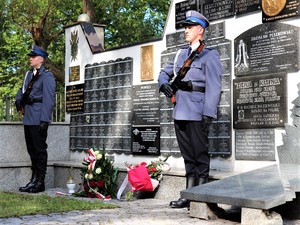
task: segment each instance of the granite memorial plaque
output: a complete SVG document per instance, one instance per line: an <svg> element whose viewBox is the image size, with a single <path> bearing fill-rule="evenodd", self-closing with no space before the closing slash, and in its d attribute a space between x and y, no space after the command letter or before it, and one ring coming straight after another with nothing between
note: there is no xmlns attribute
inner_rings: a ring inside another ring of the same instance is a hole
<svg viewBox="0 0 300 225"><path fill-rule="evenodd" d="M132 124L135 125L159 125L159 96L157 84L149 84L147 85L139 85L133 86L132 105L133 103L133 119Z"/></svg>
<svg viewBox="0 0 300 225"><path fill-rule="evenodd" d="M212 41L210 40L224 39L225 37L225 22L219 22L221 23L210 24L210 25L206 30L206 35L205 39Z"/></svg>
<svg viewBox="0 0 300 225"><path fill-rule="evenodd" d="M260 1L262 0L246 0L248 1L242 0L235 0L235 9L236 15L240 15L245 14L252 12L259 11L261 9L260 6Z"/></svg>
<svg viewBox="0 0 300 225"><path fill-rule="evenodd" d="M235 156L237 160L252 160L271 161L275 160L275 133L274 129L243 129L239 130L236 130L235 139Z"/></svg>
<svg viewBox="0 0 300 225"><path fill-rule="evenodd" d="M234 42L235 54L235 72L236 76L260 74L265 74L282 71L286 72L295 72L299 70L299 27L280 23L265 23L254 27L243 33L236 38Z"/></svg>
<svg viewBox="0 0 300 225"><path fill-rule="evenodd" d="M192 10L197 10L197 0L185 0L187 1L180 2L175 4L175 14L176 12L175 19L175 28L177 29L182 28L182 27L181 23L185 20L186 16L185 15L187 11Z"/></svg>
<svg viewBox="0 0 300 225"><path fill-rule="evenodd" d="M76 84L78 85L74 85L66 86L66 111L67 113L82 112L84 109L84 84Z"/></svg>
<svg viewBox="0 0 300 225"><path fill-rule="evenodd" d="M225 0L227 1L221 0L199 0L198 11L202 13L209 21L212 21L225 18L232 17L235 15L234 5L235 1L233 0Z"/></svg>
<svg viewBox="0 0 300 225"><path fill-rule="evenodd" d="M180 33L174 32L176 33L167 34L166 37L166 47L168 48L175 47L177 46L177 42L179 34Z"/></svg>
<svg viewBox="0 0 300 225"><path fill-rule="evenodd" d="M297 16L299 16L300 4L299 0L277 0L273 1L269 0L262 0L261 7L262 5L262 22L269 22L278 20L292 17Z"/></svg>
<svg viewBox="0 0 300 225"><path fill-rule="evenodd" d="M158 127L152 126L154 127L148 127L132 126L132 136L131 134L132 140L132 154L139 155L160 155L160 128Z"/></svg>
<svg viewBox="0 0 300 225"><path fill-rule="evenodd" d="M235 129L260 128L265 128L284 127L284 125L287 121L287 81L286 74L276 74L272 75L263 75L256 77L240 78L233 80L233 122L234 120L233 126Z"/></svg>
<svg viewBox="0 0 300 225"><path fill-rule="evenodd" d="M218 137L217 144L218 142L218 145L217 150L218 148L217 156L219 156L223 158L227 158L231 156L232 149L231 148L231 139L230 137L226 138L227 137L221 138L223 137Z"/></svg>

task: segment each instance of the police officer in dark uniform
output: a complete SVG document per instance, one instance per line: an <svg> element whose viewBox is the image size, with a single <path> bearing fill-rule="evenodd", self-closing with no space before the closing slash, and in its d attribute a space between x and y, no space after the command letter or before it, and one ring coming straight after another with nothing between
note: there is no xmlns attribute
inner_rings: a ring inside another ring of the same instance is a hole
<svg viewBox="0 0 300 225"><path fill-rule="evenodd" d="M221 80L222 70L219 55L216 50L209 48L204 48L200 54L197 53L195 58L190 66L190 68L178 86L179 90L175 92L176 102L173 113L175 131L181 154L184 160L186 173L186 188L188 188L206 183L208 179L209 175L210 160L208 152L208 126L216 117L218 105L221 93ZM191 53L197 49L202 41L205 30L209 25L209 21L203 15L196 11L191 10L186 13L186 19L183 24L185 28L185 39L189 44L189 48L184 48L179 51L174 61L161 70L158 80L159 84L159 90L164 93L167 97L173 97L174 91L169 83L172 78L177 75L179 70ZM189 206L189 200L180 198L170 203L170 206L174 208L181 208Z"/></svg>
<svg viewBox="0 0 300 225"><path fill-rule="evenodd" d="M29 59L29 63L32 69L27 72L22 86L17 93L16 98L16 104L17 110L22 112L23 116L24 131L27 149L31 160L31 164L32 174L30 182L25 186L19 188L19 191L32 193L43 192L45 189L44 181L47 168L47 160L48 156L47 151L47 145L46 141L47 137L48 126L52 119L52 115L55 99L55 95L56 83L53 74L44 67L43 64L48 55L46 51L40 47L35 45L32 49L30 53L28 53Z"/></svg>

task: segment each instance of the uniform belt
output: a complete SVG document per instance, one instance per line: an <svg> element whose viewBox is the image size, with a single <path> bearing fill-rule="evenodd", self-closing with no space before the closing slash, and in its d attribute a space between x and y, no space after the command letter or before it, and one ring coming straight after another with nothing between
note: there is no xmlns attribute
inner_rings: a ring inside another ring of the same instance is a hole
<svg viewBox="0 0 300 225"><path fill-rule="evenodd" d="M34 103L42 103L42 99L32 99L30 100Z"/></svg>
<svg viewBox="0 0 300 225"><path fill-rule="evenodd" d="M200 92L204 93L205 91L205 87L199 86L195 86L193 85L192 89L194 90L192 91Z"/></svg>
<svg viewBox="0 0 300 225"><path fill-rule="evenodd" d="M42 103L42 98L36 99L34 99L28 98L26 102L24 103L29 104L38 103Z"/></svg>

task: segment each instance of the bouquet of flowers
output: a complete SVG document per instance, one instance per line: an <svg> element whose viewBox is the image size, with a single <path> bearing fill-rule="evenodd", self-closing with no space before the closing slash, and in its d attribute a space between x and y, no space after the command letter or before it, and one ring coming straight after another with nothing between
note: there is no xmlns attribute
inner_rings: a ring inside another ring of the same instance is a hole
<svg viewBox="0 0 300 225"><path fill-rule="evenodd" d="M159 159L155 161L151 161L151 163L149 164L145 164L146 167L149 175L151 179L152 178L155 179L159 181L162 179L162 172L165 171L170 170L170 166L166 162L169 157L169 156L164 159L160 158Z"/></svg>
<svg viewBox="0 0 300 225"><path fill-rule="evenodd" d="M146 162L142 162L139 164L133 165L125 163L125 164L127 168L128 172L127 176L123 182L117 194L117 197L119 200L128 182L131 184L131 189L130 193L127 193L126 198L127 200L131 199L132 195L133 192L140 191L153 192L157 187L162 178L162 172L170 169L169 163L165 163L168 158L168 157L165 159L159 158L159 159L148 164Z"/></svg>
<svg viewBox="0 0 300 225"><path fill-rule="evenodd" d="M117 175L118 171L114 167L112 162L107 158L105 154L105 150L95 150L92 148L87 149L88 155L84 159L82 164L86 167L82 169L83 185L84 190L81 196L86 196L91 198L95 198L108 199L115 196L116 183Z"/></svg>

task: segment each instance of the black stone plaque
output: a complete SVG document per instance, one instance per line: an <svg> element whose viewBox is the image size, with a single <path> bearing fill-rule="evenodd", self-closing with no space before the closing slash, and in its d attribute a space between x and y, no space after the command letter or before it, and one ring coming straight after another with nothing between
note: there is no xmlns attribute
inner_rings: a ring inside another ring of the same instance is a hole
<svg viewBox="0 0 300 225"><path fill-rule="evenodd" d="M159 116L160 118L159 109L159 97L158 88L157 84L149 84L147 85L141 85L133 86L132 105L133 103L133 119L132 124L135 125L159 125Z"/></svg>
<svg viewBox="0 0 300 225"><path fill-rule="evenodd" d="M132 126L132 132L131 136L132 140L132 145L131 150L132 148L132 154L139 155L160 155L160 128L158 127L146 127Z"/></svg>
<svg viewBox="0 0 300 225"><path fill-rule="evenodd" d="M235 79L233 82L233 127L236 129L261 128L265 128L284 127L284 125L287 121L287 83L286 74L276 74L274 75L263 75L256 77L243 78Z"/></svg>
<svg viewBox="0 0 300 225"><path fill-rule="evenodd" d="M175 19L175 28L178 29L182 27L181 23L185 20L186 16L185 15L187 11L192 10L197 10L197 1L195 0L185 0L187 1L180 2L175 4L175 14L176 12Z"/></svg>
<svg viewBox="0 0 300 225"><path fill-rule="evenodd" d="M180 33L174 33L170 34L167 34L166 37L166 47L168 48L172 47L176 47L177 46L178 34Z"/></svg>
<svg viewBox="0 0 300 225"><path fill-rule="evenodd" d="M294 0L262 0L261 6L262 8L262 22L269 22L278 20L292 17L297 16L299 16L300 4L299 0L298 1Z"/></svg>
<svg viewBox="0 0 300 225"><path fill-rule="evenodd" d="M231 107L229 106L219 106L218 109L218 121L230 121L231 117Z"/></svg>
<svg viewBox="0 0 300 225"><path fill-rule="evenodd" d="M240 130L236 130L235 139L235 143L236 151L235 155L237 160L252 160L271 161L275 160L275 131L272 129L249 129L245 130L244 129Z"/></svg>
<svg viewBox="0 0 300 225"><path fill-rule="evenodd" d="M268 73L284 71L291 72L295 72L299 70L299 27L280 23L266 23L254 27L238 36L234 41L235 55L235 76L258 74L268 74Z"/></svg>
<svg viewBox="0 0 300 225"><path fill-rule="evenodd" d="M66 111L67 113L80 112L84 111L84 84L80 84L76 85L66 86Z"/></svg>
<svg viewBox="0 0 300 225"><path fill-rule="evenodd" d="M204 39L211 41L211 40L222 39L225 37L225 22L220 22L222 23L210 24L210 25L206 30L206 38Z"/></svg>
<svg viewBox="0 0 300 225"><path fill-rule="evenodd" d="M227 158L231 156L231 138L229 137L223 137L225 138L219 137L218 140L218 152L217 156L219 156L223 158Z"/></svg>
<svg viewBox="0 0 300 225"><path fill-rule="evenodd" d="M231 17L233 17L235 13L234 6L235 1L233 0L199 0L199 4L198 7L199 7L198 11L200 12L210 21L226 18Z"/></svg>
<svg viewBox="0 0 300 225"><path fill-rule="evenodd" d="M260 10L260 1L262 0L235 0L235 9L236 15L246 14L252 12Z"/></svg>

